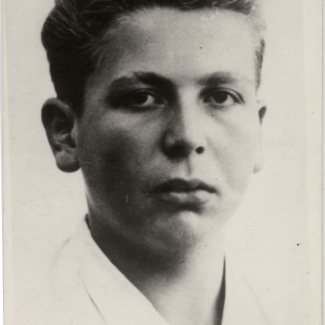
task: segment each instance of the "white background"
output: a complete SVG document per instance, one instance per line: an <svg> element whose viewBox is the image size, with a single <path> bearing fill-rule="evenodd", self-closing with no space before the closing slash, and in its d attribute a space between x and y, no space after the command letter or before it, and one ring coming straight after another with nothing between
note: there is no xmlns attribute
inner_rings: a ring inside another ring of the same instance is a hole
<svg viewBox="0 0 325 325"><path fill-rule="evenodd" d="M268 27L266 38L267 45L260 97L268 103L268 109L263 129L265 164L264 170L252 177L252 182L245 199L229 229L229 247L241 256L245 262L245 272L252 278L262 302L266 305L267 312L274 324L315 324L315 311L318 307L312 299L318 274L313 262L319 258L314 246L320 250L319 230L315 226L310 204L309 170L320 166L310 164L313 153L306 121L315 116L319 116L319 104L311 105L306 82L310 68L306 56L314 52L306 45L314 34L306 30L306 7L303 0L265 0L265 14ZM5 123L5 144L7 150L5 154L5 254L6 298L7 317L16 316L7 324L26 324L28 304L37 296L37 287L41 285L44 263L69 235L86 212L84 189L81 173L65 174L57 169L40 120L41 106L46 99L55 95L50 79L46 57L40 41L40 32L46 16L53 6L53 0L9 0L5 6ZM320 84L320 80L315 80L315 88Z"/></svg>

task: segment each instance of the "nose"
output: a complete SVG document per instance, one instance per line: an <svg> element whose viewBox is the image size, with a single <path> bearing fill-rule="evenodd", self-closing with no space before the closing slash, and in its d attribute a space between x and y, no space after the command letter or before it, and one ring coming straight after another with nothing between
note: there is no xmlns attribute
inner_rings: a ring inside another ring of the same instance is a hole
<svg viewBox="0 0 325 325"><path fill-rule="evenodd" d="M201 155L207 150L207 140L204 123L204 109L200 108L199 105L193 96L185 96L185 98L173 108L168 120L166 130L163 137L162 146L164 153L171 159L183 159L193 154L196 155Z"/></svg>

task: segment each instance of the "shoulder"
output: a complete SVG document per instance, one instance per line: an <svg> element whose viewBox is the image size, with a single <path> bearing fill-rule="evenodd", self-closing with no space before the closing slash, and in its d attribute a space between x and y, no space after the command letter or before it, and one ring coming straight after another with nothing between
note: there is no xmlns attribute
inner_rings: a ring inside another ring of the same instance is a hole
<svg viewBox="0 0 325 325"><path fill-rule="evenodd" d="M239 258L241 257L228 254L226 261L226 297L224 313L224 320L223 325L239 324L246 325L272 325L271 317L267 313L267 308L265 300L261 298L260 293L253 280L247 273L244 266L246 264Z"/></svg>
<svg viewBox="0 0 325 325"><path fill-rule="evenodd" d="M95 243L85 222L78 227L76 232L62 247L54 257L51 263L49 278L51 283L51 300L49 307L52 322L45 324L68 325L76 324L81 325L125 324L142 325L166 325L150 303L109 260Z"/></svg>
<svg viewBox="0 0 325 325"><path fill-rule="evenodd" d="M80 325L85 324L101 325L105 324L99 312L91 299L83 282L80 272L80 265L79 261L81 252L79 251L75 235L68 239L51 260L47 276L48 280L48 303L46 317L47 315L47 324L64 325L76 324Z"/></svg>

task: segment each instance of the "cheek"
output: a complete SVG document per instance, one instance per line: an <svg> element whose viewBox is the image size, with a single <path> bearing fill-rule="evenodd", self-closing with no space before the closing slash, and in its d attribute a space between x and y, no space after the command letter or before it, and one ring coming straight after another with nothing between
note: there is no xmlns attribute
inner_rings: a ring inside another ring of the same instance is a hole
<svg viewBox="0 0 325 325"><path fill-rule="evenodd" d="M117 178L127 178L138 177L144 167L148 164L156 149L159 142L159 127L141 120L126 118L115 118L111 116L108 118L103 118L97 121L88 121L87 127L82 129L79 138L80 149L78 152L79 157L82 162L93 162L83 166L84 173L94 178L96 177L100 179L104 178L113 181Z"/></svg>
<svg viewBox="0 0 325 325"><path fill-rule="evenodd" d="M227 143L224 147L223 154L223 164L229 186L234 190L241 193L246 189L250 175L253 173L255 164L256 156L259 145L259 125L257 120L252 119L251 122L243 123L237 123L229 126L225 129L226 135Z"/></svg>

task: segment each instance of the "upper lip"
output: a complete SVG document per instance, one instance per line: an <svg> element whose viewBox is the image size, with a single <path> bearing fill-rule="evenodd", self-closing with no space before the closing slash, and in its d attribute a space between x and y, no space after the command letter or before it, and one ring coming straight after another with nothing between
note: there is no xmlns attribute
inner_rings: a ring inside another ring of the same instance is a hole
<svg viewBox="0 0 325 325"><path fill-rule="evenodd" d="M170 192L186 193L201 190L206 191L211 193L215 193L216 191L215 187L212 186L198 179L186 180L178 178L176 178L165 182L155 187L152 192L155 194Z"/></svg>

